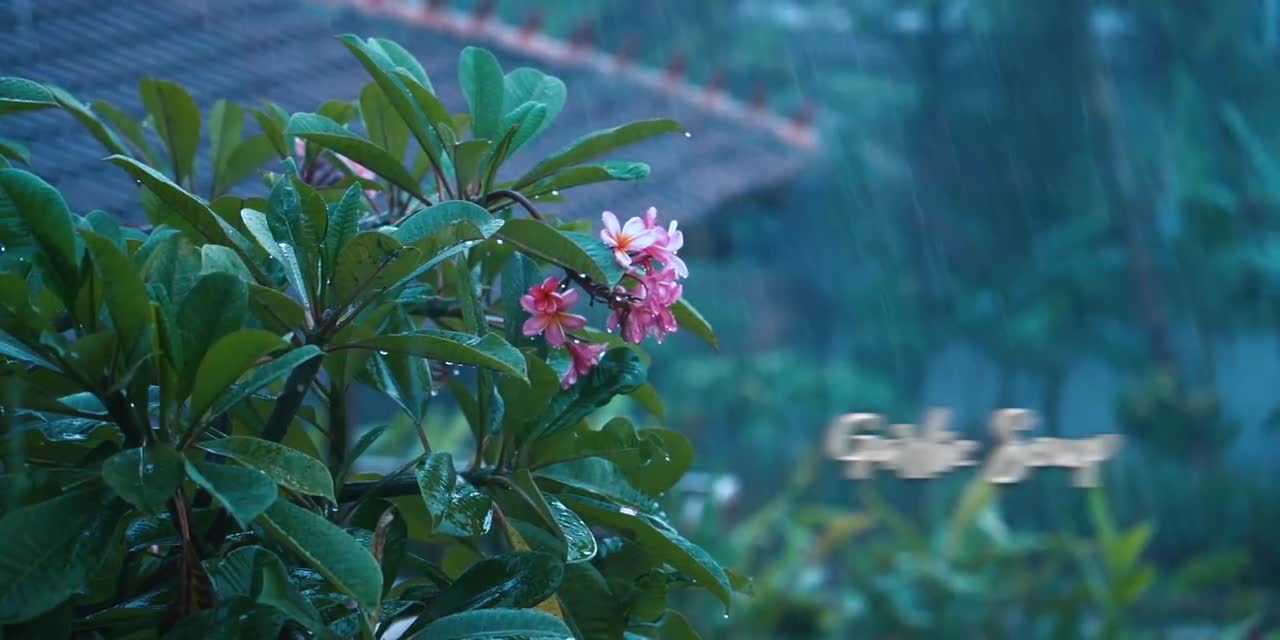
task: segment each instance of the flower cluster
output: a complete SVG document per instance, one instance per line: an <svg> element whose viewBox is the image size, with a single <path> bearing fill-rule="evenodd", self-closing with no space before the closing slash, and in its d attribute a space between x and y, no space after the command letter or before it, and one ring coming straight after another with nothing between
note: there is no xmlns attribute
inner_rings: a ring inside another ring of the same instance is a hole
<svg viewBox="0 0 1280 640"><path fill-rule="evenodd" d="M604 227L600 235L603 242L613 249L616 261L627 270L627 278L633 285L629 288L621 284L615 289L607 325L610 330L621 328L624 340L637 344L650 334L661 344L667 334L678 329L671 307L682 297L682 286L678 279L688 277L687 265L676 255L683 245L683 234L677 228L677 222L672 221L667 229L658 224L656 207L649 207L643 218L633 217L621 226L614 213L606 211L602 216Z"/></svg>
<svg viewBox="0 0 1280 640"><path fill-rule="evenodd" d="M560 382L566 389L594 368L607 346L603 344L591 344L567 338L567 332L584 327L587 319L568 310L579 300L579 290L567 288L570 280L577 280L593 299L607 302L611 310L605 325L609 331L621 328L623 340L637 344L651 334L660 343L666 335L677 330L677 323L671 308L682 296L682 286L679 280L688 276L687 265L676 255L683 245L683 236L674 220L665 228L659 224L656 208L650 207L642 217L634 217L622 225L614 213L607 211L602 214L604 227L600 234L601 241L612 250L617 263L626 270L623 282L612 291L571 274L563 281L553 276L531 287L520 299L521 307L531 316L521 328L525 336L544 335L549 345L567 348L572 361Z"/></svg>

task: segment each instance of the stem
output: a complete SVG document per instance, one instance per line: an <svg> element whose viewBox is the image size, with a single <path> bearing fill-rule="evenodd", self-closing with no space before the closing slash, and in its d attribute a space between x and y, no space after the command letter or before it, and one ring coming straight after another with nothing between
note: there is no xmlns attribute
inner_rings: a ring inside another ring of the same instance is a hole
<svg viewBox="0 0 1280 640"><path fill-rule="evenodd" d="M294 369L286 381L284 391L279 397L263 430L262 437L273 442L280 442L305 398L306 393L311 383L318 374L323 361L323 357L317 357L303 363Z"/></svg>
<svg viewBox="0 0 1280 640"><path fill-rule="evenodd" d="M347 411L347 397L348 389L341 388L334 382L330 385L329 394L329 462L330 468L336 468L346 459L349 434L349 425Z"/></svg>
<svg viewBox="0 0 1280 640"><path fill-rule="evenodd" d="M504 197L513 201L519 204L528 212L530 216L540 221L545 223L546 220L529 199L517 191L509 189L500 189L490 192L485 199L488 202Z"/></svg>
<svg viewBox="0 0 1280 640"><path fill-rule="evenodd" d="M424 450L424 454L429 455L432 453L432 449L429 440L421 423L419 422L415 422L414 426Z"/></svg>
<svg viewBox="0 0 1280 640"><path fill-rule="evenodd" d="M409 471L385 477L379 480L351 482L345 484L339 489L338 502L350 502L362 499L366 494L376 497L394 497L418 494L419 489L415 472Z"/></svg>

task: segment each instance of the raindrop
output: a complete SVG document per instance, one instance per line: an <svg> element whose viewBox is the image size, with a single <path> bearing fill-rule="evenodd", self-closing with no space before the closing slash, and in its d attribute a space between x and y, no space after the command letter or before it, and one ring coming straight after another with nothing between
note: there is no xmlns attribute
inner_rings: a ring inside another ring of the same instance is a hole
<svg viewBox="0 0 1280 640"><path fill-rule="evenodd" d="M723 614L723 618L727 620L729 617L729 613L727 612Z"/></svg>
<svg viewBox="0 0 1280 640"><path fill-rule="evenodd" d="M634 509L630 507L622 506L624 507L620 507L619 512L623 514L633 516L638 515L638 512Z"/></svg>
<svg viewBox="0 0 1280 640"><path fill-rule="evenodd" d="M496 243L499 245L503 245L504 243L504 241L500 238L496 240Z"/></svg>
<svg viewBox="0 0 1280 640"><path fill-rule="evenodd" d="M455 363L454 363L450 361L447 361L445 362L446 366L454 366Z"/></svg>
<svg viewBox="0 0 1280 640"><path fill-rule="evenodd" d="M687 131L683 134L686 138L690 138L692 137L692 133Z"/></svg>
<svg viewBox="0 0 1280 640"><path fill-rule="evenodd" d="M432 389L429 394L433 397L434 397L438 396L439 392L437 389Z"/></svg>
<svg viewBox="0 0 1280 640"><path fill-rule="evenodd" d="M453 371L453 375L456 376L460 376L461 372L461 370L457 368L456 367Z"/></svg>
<svg viewBox="0 0 1280 640"><path fill-rule="evenodd" d="M559 196L560 194L561 193L557 190L554 190L551 192L553 196Z"/></svg>
<svg viewBox="0 0 1280 640"><path fill-rule="evenodd" d="M607 327L606 330L606 332L612 334L613 332L613 328L611 327Z"/></svg>
<svg viewBox="0 0 1280 640"><path fill-rule="evenodd" d="M379 354L383 356L385 356L389 355L389 352L385 350L379 350Z"/></svg>
<svg viewBox="0 0 1280 640"><path fill-rule="evenodd" d="M5 252L6 248L3 244L0 244L0 253L1 253Z"/></svg>
<svg viewBox="0 0 1280 640"><path fill-rule="evenodd" d="M141 180L139 180L135 179L135 183L136 185L140 185L142 184Z"/></svg>

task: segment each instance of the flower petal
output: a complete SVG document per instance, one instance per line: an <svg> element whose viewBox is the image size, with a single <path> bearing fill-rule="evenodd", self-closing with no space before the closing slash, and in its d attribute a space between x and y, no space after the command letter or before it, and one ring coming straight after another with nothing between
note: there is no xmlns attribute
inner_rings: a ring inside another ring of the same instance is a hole
<svg viewBox="0 0 1280 640"><path fill-rule="evenodd" d="M571 288L558 294L561 302L560 309L563 310L572 306L578 302L579 298L579 290Z"/></svg>
<svg viewBox="0 0 1280 640"><path fill-rule="evenodd" d="M546 339L548 344L552 346L562 346L565 341L565 333L559 322L552 321L547 323L545 334Z"/></svg>
<svg viewBox="0 0 1280 640"><path fill-rule="evenodd" d="M616 237L621 230L618 219L614 213L610 211L604 211L602 214L602 219L604 230L609 232L611 236Z"/></svg>
<svg viewBox="0 0 1280 640"><path fill-rule="evenodd" d="M522 327L523 334L527 336L534 336L544 331L547 327L549 323L549 316L545 315L534 315L525 321Z"/></svg>
<svg viewBox="0 0 1280 640"><path fill-rule="evenodd" d="M587 324L586 318L580 315L575 314L561 313L557 315L558 322L563 328L572 329L577 329L581 328Z"/></svg>

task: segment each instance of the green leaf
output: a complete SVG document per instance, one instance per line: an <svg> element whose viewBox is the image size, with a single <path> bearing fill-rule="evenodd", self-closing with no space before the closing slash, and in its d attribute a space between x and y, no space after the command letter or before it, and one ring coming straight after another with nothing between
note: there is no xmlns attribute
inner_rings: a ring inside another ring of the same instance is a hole
<svg viewBox="0 0 1280 640"><path fill-rule="evenodd" d="M531 128L521 127L521 139L518 144L513 144L512 149L517 149L526 142L540 134L552 123L562 110L566 100L567 89L560 79L530 68L517 68L504 77L504 113L503 130L507 129L514 122L513 115L520 106L530 103L541 104L546 110L537 125Z"/></svg>
<svg viewBox="0 0 1280 640"><path fill-rule="evenodd" d="M648 164L637 162L603 162L605 163L577 166L566 169L526 187L522 192L526 197L533 198L582 185L610 181L627 181L645 179L651 172Z"/></svg>
<svg viewBox="0 0 1280 640"><path fill-rule="evenodd" d="M151 116L152 123L168 151L176 182L181 183L192 179L196 149L199 143L201 120L199 109L190 94L181 86L173 82L145 77L140 83L139 90L143 104Z"/></svg>
<svg viewBox="0 0 1280 640"><path fill-rule="evenodd" d="M59 192L34 174L16 169L0 169L0 225L19 224L33 236L39 249L38 258L47 263L52 278L65 304L74 299L74 292L78 289L79 273L79 259L72 227L71 213Z"/></svg>
<svg viewBox="0 0 1280 640"><path fill-rule="evenodd" d="M48 86L47 89L51 92L58 104L92 134L110 153L132 157L124 143L114 131L110 128L91 110L73 96L60 88Z"/></svg>
<svg viewBox="0 0 1280 640"><path fill-rule="evenodd" d="M190 406L193 421L199 421L216 398L228 391L232 384L253 367L257 361L278 350L286 348L288 344L280 337L270 332L258 329L242 329L219 338L206 352L195 373Z"/></svg>
<svg viewBox="0 0 1280 640"><path fill-rule="evenodd" d="M217 173L214 188L214 194L222 194L249 177L253 172L279 156L271 138L265 134L257 134L239 141Z"/></svg>
<svg viewBox="0 0 1280 640"><path fill-rule="evenodd" d="M195 483L209 492L236 520L243 528L248 529L251 522L274 503L278 495L276 483L271 477L260 471L251 468L222 464L216 464L187 460L186 465L187 474Z"/></svg>
<svg viewBox="0 0 1280 640"><path fill-rule="evenodd" d="M340 487L345 483L354 462L387 431L389 425L381 425L368 430L360 437L357 442L347 453L338 472L335 476L335 487Z"/></svg>
<svg viewBox="0 0 1280 640"><path fill-rule="evenodd" d="M651 554L693 578L699 586L711 592L728 608L730 604L731 587L726 573L707 552L685 539L669 525L660 519L627 507L620 507L584 497L566 495L562 497L568 506L588 521L613 530L633 540Z"/></svg>
<svg viewBox="0 0 1280 640"><path fill-rule="evenodd" d="M103 491L81 491L10 511L0 518L0 538L5 542L0 548L0 624L11 624L30 619L55 607L74 595L86 592L90 578L98 569L112 544L108 538L114 534L119 511L113 498Z"/></svg>
<svg viewBox="0 0 1280 640"><path fill-rule="evenodd" d="M369 38L368 44L373 47L377 47L391 64L390 70L395 71L403 70L418 83L433 91L428 75L417 59L397 43L388 39L380 38Z"/></svg>
<svg viewBox="0 0 1280 640"><path fill-rule="evenodd" d="M653 416L659 420L665 420L665 407L661 397L651 383L646 383L639 386L628 394L632 400L633 400Z"/></svg>
<svg viewBox="0 0 1280 640"><path fill-rule="evenodd" d="M296 265L297 272L293 276L297 281L305 303L314 300L319 287L317 276L322 258L319 249L325 235L328 218L327 208L322 199L311 187L294 176L286 176L277 180L269 196L267 221L271 235L276 240L279 252L285 255L287 265ZM295 168L292 160L286 160L286 168L291 174ZM280 242L288 247L279 246Z"/></svg>
<svg viewBox="0 0 1280 640"><path fill-rule="evenodd" d="M424 153L438 166L442 147L437 135L414 97L418 96L434 98L429 89L414 79L412 71L394 62L383 46L376 40L362 41L354 35L348 34L338 37L357 58L362 65L383 91L418 142Z"/></svg>
<svg viewBox="0 0 1280 640"><path fill-rule="evenodd" d="M437 330L421 330L410 333L380 335L347 344L342 348L355 348L408 354L430 359L485 367L523 379L526 378L524 355L497 334L490 333L480 337L460 332Z"/></svg>
<svg viewBox="0 0 1280 640"><path fill-rule="evenodd" d="M625 467L627 478L632 486L651 495L659 495L673 487L692 465L694 454L693 446L682 433L669 429L644 429L635 433L639 439L648 443L646 449L649 454L648 458L642 465L634 467Z"/></svg>
<svg viewBox="0 0 1280 640"><path fill-rule="evenodd" d="M33 81L15 77L0 77L0 114L4 114L30 110L34 110L58 106L54 96L45 86Z"/></svg>
<svg viewBox="0 0 1280 640"><path fill-rule="evenodd" d="M153 169L130 158L117 155L106 159L121 167L182 217L182 218L204 241L242 249L233 239L228 230L234 231L201 199L187 191ZM253 262L241 250L241 254L250 268L254 268ZM261 274L254 273L263 279Z"/></svg>
<svg viewBox="0 0 1280 640"><path fill-rule="evenodd" d="M597 239L580 233L561 231L541 221L525 218L508 220L495 234L530 256L545 260L583 274L596 282L611 288L621 280L624 271L617 264L610 249Z"/></svg>
<svg viewBox="0 0 1280 640"><path fill-rule="evenodd" d="M135 149L141 153L143 159L149 164L156 167L164 167L166 163L165 158L158 153L148 139L142 124L110 103L102 100L92 100L90 105L93 112L100 115L126 139Z"/></svg>
<svg viewBox="0 0 1280 640"><path fill-rule="evenodd" d="M266 513L259 517L259 522L270 532L339 590L355 599L362 608L371 611L377 607L381 594L383 581L380 568L366 547L342 529L320 516L280 498Z"/></svg>
<svg viewBox="0 0 1280 640"><path fill-rule="evenodd" d="M547 108L545 104L531 102L522 105L504 118L502 127L503 137L495 147L487 162L487 179L485 185L491 184L492 180L501 164L520 146L527 142L546 120Z"/></svg>
<svg viewBox="0 0 1280 640"><path fill-rule="evenodd" d="M147 284L159 284L165 291L170 300L177 301L184 299L199 277L201 268L200 253L185 235L172 228L163 228L152 232L143 245L137 251L131 260L139 266L141 274Z"/></svg>
<svg viewBox="0 0 1280 640"><path fill-rule="evenodd" d="M589 561L596 556L598 549L597 541L589 526L560 500L553 495L543 494L551 514L560 531L567 548L567 555L566 562L570 564Z"/></svg>
<svg viewBox="0 0 1280 640"><path fill-rule="evenodd" d="M239 105L224 99L219 99L214 103L209 112L209 135L211 159L216 183L218 174L223 171L236 147L241 143L244 124L244 116L243 111Z"/></svg>
<svg viewBox="0 0 1280 640"><path fill-rule="evenodd" d="M625 346L608 350L589 374L581 378L578 383L562 391L553 398L537 421L538 426L528 441L533 441L572 427L591 413L609 403L614 396L628 393L645 382L646 370L635 351Z"/></svg>
<svg viewBox="0 0 1280 640"><path fill-rule="evenodd" d="M426 617L436 619L460 612L480 609L519 608L533 607L554 594L563 576L563 563L550 554L538 552L504 554L484 559L472 565L461 575L428 606Z"/></svg>
<svg viewBox="0 0 1280 640"><path fill-rule="evenodd" d="M620 147L632 144L661 134L682 132L683 128L673 120L665 119L656 119L633 122L610 129L594 132L576 140L563 150L539 163L515 184L518 189L551 175L563 168L579 164Z"/></svg>
<svg viewBox="0 0 1280 640"><path fill-rule="evenodd" d="M329 220L326 230L325 244L326 260L326 275L334 278L337 259L343 249L354 237L358 230L358 223L362 208L363 193L359 184L352 184L344 193L342 198L335 204L330 207Z"/></svg>
<svg viewBox="0 0 1280 640"><path fill-rule="evenodd" d="M218 245L205 245L200 248L200 276L216 273L222 273L229 274L247 283L254 283L253 275L249 268L235 251L227 247Z"/></svg>
<svg viewBox="0 0 1280 640"><path fill-rule="evenodd" d="M486 609L455 614L436 621L424 628L418 638L436 640L565 640L574 636L559 618L543 612L529 609Z"/></svg>
<svg viewBox="0 0 1280 640"><path fill-rule="evenodd" d="M441 230L451 227L461 228L463 232L455 236L454 240L477 240L489 238L503 226L503 221L492 216L488 211L472 202L461 200L449 200L419 210L402 221L393 234L396 239L405 244L417 246L426 251L436 244L428 245L425 240L436 238Z"/></svg>
<svg viewBox="0 0 1280 640"><path fill-rule="evenodd" d="M420 253L416 248L404 246L392 236L380 231L364 231L355 235L338 255L331 281L331 303L340 308L354 304L370 295L377 295L387 288L397 284L420 263Z"/></svg>
<svg viewBox="0 0 1280 640"><path fill-rule="evenodd" d="M251 306L255 316L262 320L265 326L281 333L302 328L305 320L306 310L302 305L289 296L279 291L258 285L250 284L249 289Z"/></svg>
<svg viewBox="0 0 1280 640"><path fill-rule="evenodd" d="M457 482L456 472L451 454L444 452L434 452L424 457L415 468L415 475L433 530L443 521L453 496Z"/></svg>
<svg viewBox="0 0 1280 640"><path fill-rule="evenodd" d="M275 151L275 155L281 158L290 158L294 151L284 132L287 116L282 117L278 110L267 107L261 110L251 108L250 112Z"/></svg>
<svg viewBox="0 0 1280 640"><path fill-rule="evenodd" d="M0 138L0 158L6 158L10 160L19 160L26 164L30 164L30 152L24 145L13 140Z"/></svg>
<svg viewBox="0 0 1280 640"><path fill-rule="evenodd" d="M322 146L364 166L420 200L426 201L415 181L403 164L384 149L357 135L336 122L314 113L297 113L290 118L285 132Z"/></svg>
<svg viewBox="0 0 1280 640"><path fill-rule="evenodd" d="M90 231L82 230L81 234L92 256L97 275L104 288L104 297L113 326L126 350L127 364L136 363L151 347L151 330L153 318L149 299L142 280L132 262L116 245L106 238Z"/></svg>
<svg viewBox="0 0 1280 640"><path fill-rule="evenodd" d="M478 139L462 142L454 147L454 166L457 183L462 193L474 193L480 165L488 153L491 146L491 141L486 139Z"/></svg>
<svg viewBox="0 0 1280 640"><path fill-rule="evenodd" d="M166 512L168 502L183 479L183 457L170 446L161 444L121 451L106 460L102 466L103 480L123 499L146 513L154 515Z"/></svg>
<svg viewBox="0 0 1280 640"><path fill-rule="evenodd" d="M207 451L228 457L244 465L261 471L283 486L300 493L334 499L334 488L332 478L324 464L318 460L289 447L259 438L240 436L232 436L217 440L202 442L197 445Z"/></svg>
<svg viewBox="0 0 1280 640"><path fill-rule="evenodd" d="M697 309L692 306L687 300L682 297L670 308L676 320L679 327L687 329L699 337L715 349L719 349L718 340L711 326Z"/></svg>
<svg viewBox="0 0 1280 640"><path fill-rule="evenodd" d="M209 573L219 587L219 595L224 601L239 596L250 598L260 603L274 608L317 634L322 638L331 639L335 637L324 625L320 615L315 608L298 590L290 580L283 562L273 553L259 546L238 547L226 555Z"/></svg>
<svg viewBox="0 0 1280 640"><path fill-rule="evenodd" d="M499 63L492 53L484 49L475 47L465 47L459 56L459 80L470 110L472 131L476 138L495 140L501 137L500 124L504 113L503 106L505 91L503 73Z"/></svg>
<svg viewBox="0 0 1280 640"><path fill-rule="evenodd" d="M387 151L391 157L402 162L406 153L410 133L407 126L400 117L394 106L376 82L371 82L365 86L360 95L360 112L367 136L371 142Z"/></svg>
<svg viewBox="0 0 1280 640"><path fill-rule="evenodd" d="M248 307L248 292L245 282L230 273L213 273L201 277L182 302L176 317L182 343L181 350L184 361L179 397L185 397L190 390L199 367L214 343L243 326Z"/></svg>
<svg viewBox="0 0 1280 640"><path fill-rule="evenodd" d="M493 514L492 502L490 498L476 489L464 479L455 483L448 507L441 520L434 528L434 534L461 537L473 537L482 535L488 532L492 524Z"/></svg>

